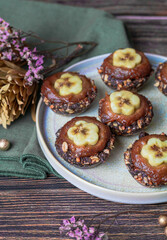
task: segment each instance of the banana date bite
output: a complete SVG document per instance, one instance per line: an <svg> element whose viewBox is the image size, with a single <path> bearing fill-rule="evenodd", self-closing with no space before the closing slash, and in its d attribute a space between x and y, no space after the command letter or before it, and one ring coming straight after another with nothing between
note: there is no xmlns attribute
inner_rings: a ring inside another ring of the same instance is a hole
<svg viewBox="0 0 167 240"><path fill-rule="evenodd" d="M156 83L154 84L166 97L167 95L167 62L166 62L159 64L159 65L155 74L155 79Z"/></svg>
<svg viewBox="0 0 167 240"><path fill-rule="evenodd" d="M82 112L86 110L90 105L95 98L97 94L97 89L93 81L92 81L84 75L81 75L75 72L59 72L45 79L41 88L41 95L45 104L51 108L54 112L61 114L73 114Z"/></svg>
<svg viewBox="0 0 167 240"><path fill-rule="evenodd" d="M99 121L94 117L89 117L76 117L71 120L64 125L56 134L57 138L55 143L56 149L58 153L63 159L72 164L78 167L85 168L95 166L105 161L109 154L110 154L110 150L114 147L114 142L115 138L113 134L111 134L110 128Z"/></svg>
<svg viewBox="0 0 167 240"><path fill-rule="evenodd" d="M133 145L132 143L128 148L127 150L124 154L125 163L129 171L135 180L136 180L141 184L145 186L152 187L154 187L167 184L167 137L164 133L160 134L153 134L141 133L139 136L139 140L136 140Z"/></svg>
<svg viewBox="0 0 167 240"><path fill-rule="evenodd" d="M113 133L117 135L131 135L148 126L150 123L153 117L153 108L151 103L147 98L142 95L132 92L125 90L120 90L122 91L117 91L110 94L110 97L107 93L105 97L106 98L101 99L99 103L99 117L103 123L109 125Z"/></svg>
<svg viewBox="0 0 167 240"><path fill-rule="evenodd" d="M137 50L130 48L127 48L123 49L119 49L110 55L105 59L104 59L103 63L98 71L101 76L101 77L105 84L111 88L116 90L120 90L123 89L136 91L137 90L147 81L152 71L152 69L148 59L147 58L143 53Z"/></svg>

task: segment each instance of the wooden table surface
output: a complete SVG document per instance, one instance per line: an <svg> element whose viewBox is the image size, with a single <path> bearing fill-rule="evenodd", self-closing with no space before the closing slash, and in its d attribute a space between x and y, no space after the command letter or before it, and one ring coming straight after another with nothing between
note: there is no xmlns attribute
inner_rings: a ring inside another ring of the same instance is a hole
<svg viewBox="0 0 167 240"><path fill-rule="evenodd" d="M114 214L124 211L137 211L130 214L124 214L119 217L117 222L110 227L109 239L118 240L132 239L139 240L162 240L167 239L164 234L164 229L159 227L157 218L161 214L167 214L167 204L145 205L130 205L117 203L106 201L90 195L78 189L63 179L59 179L52 176L45 180L20 179L16 178L0 178L0 239L5 239L10 240L14 239L21 240L26 239L30 240L57 239L69 239L60 237L58 228L62 219L67 218L73 215L78 216L84 216L89 220L93 215L110 211ZM152 0L109 0L105 1L99 0L70 0L49 0L42 0L46 2L54 2L78 6L93 7L107 11L111 13L118 18L123 20L130 34L136 48L143 51L159 54L167 55L167 1L163 0L154 1ZM102 228L104 230L110 225L110 221L107 221Z"/></svg>

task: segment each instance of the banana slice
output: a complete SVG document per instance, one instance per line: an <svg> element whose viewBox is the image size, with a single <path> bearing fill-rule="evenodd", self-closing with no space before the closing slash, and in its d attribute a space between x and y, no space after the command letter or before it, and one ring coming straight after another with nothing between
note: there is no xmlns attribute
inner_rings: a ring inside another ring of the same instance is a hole
<svg viewBox="0 0 167 240"><path fill-rule="evenodd" d="M122 91L118 91L111 93L110 97L111 107L112 111L117 114L130 115L134 113L140 106L140 98L136 95L129 91L123 90Z"/></svg>
<svg viewBox="0 0 167 240"><path fill-rule="evenodd" d="M61 75L60 79L58 79L55 81L54 88L58 91L60 96L64 96L74 93L72 94L77 94L81 92L82 90L82 80L78 77L80 76L74 75L72 75L68 73L66 73Z"/></svg>
<svg viewBox="0 0 167 240"><path fill-rule="evenodd" d="M133 68L139 64L140 64L142 59L140 55L136 53L135 49L130 48L126 48L124 49L120 49L114 52L113 57L113 65L119 67Z"/></svg>
<svg viewBox="0 0 167 240"><path fill-rule="evenodd" d="M149 139L146 145L144 145L141 151L141 155L148 160L149 164L152 166L158 166L164 163L167 163L167 141L161 141L160 139L156 138L153 138Z"/></svg>
<svg viewBox="0 0 167 240"><path fill-rule="evenodd" d="M99 130L98 126L92 123L89 123L85 121L77 121L74 126L69 129L67 133L68 137L73 141L75 145L79 146L94 145L98 142L99 136Z"/></svg>

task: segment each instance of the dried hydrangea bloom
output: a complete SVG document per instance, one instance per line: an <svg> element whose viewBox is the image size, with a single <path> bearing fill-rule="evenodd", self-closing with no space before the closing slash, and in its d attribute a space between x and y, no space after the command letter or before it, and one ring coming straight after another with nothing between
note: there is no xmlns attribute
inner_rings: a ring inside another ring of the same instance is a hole
<svg viewBox="0 0 167 240"><path fill-rule="evenodd" d="M5 21L1 18L0 19L0 59L15 62L24 62L26 63L28 67L28 72L27 70L24 77L25 81L24 84L27 85L31 85L39 80L43 79L43 75L41 73L44 68L43 65L43 60L44 56L38 54L36 49L35 47L32 51L26 44L26 38L21 37L23 35L22 31L18 30L18 31L12 27Z"/></svg>
<svg viewBox="0 0 167 240"><path fill-rule="evenodd" d="M24 114L26 110L30 103L34 104L32 114L35 119L35 108L34 106L36 98L37 92L37 82L44 77L41 73L43 69L43 56L37 54L36 47L32 50L26 46L26 38L22 38L23 32L14 28L13 28L6 22L0 17L0 123L5 129L9 125L22 114ZM27 65L28 69L27 71L19 65Z"/></svg>

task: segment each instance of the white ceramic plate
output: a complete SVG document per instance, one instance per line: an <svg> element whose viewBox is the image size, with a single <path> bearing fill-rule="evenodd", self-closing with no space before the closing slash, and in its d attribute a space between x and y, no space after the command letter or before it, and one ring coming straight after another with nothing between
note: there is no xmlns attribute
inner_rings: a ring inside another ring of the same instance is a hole
<svg viewBox="0 0 167 240"><path fill-rule="evenodd" d="M138 136L124 137L118 137L116 141L115 148L111 153L110 158L104 163L94 168L88 169L79 169L71 165L61 158L57 153L54 145L55 143L55 133L60 128L68 121L75 116L69 117L56 114L47 107L40 98L37 110L37 119L36 123L38 140L43 151L46 157L54 169L75 186L93 195L107 200L135 204L148 204L166 202L167 200L167 186L151 189L141 185L134 180L126 168L123 157L123 153L127 149L128 145L136 140ZM98 117L98 103L101 98L104 97L105 92L111 93L113 91L107 87L100 78L99 74L97 73L97 69L108 55L109 54L105 54L79 62L64 71L76 71L86 75L88 77L95 80L95 83L98 89L98 94L96 99L88 111L80 115L94 116ZM153 86L154 82L154 77L153 75L140 92L142 94L148 97L151 101L153 105L155 115L150 126L148 127L147 132L152 133L160 133L166 131L167 109L166 111L167 102L167 98L162 94ZM162 56L150 54L146 54L154 69L160 62L164 62L167 58Z"/></svg>

